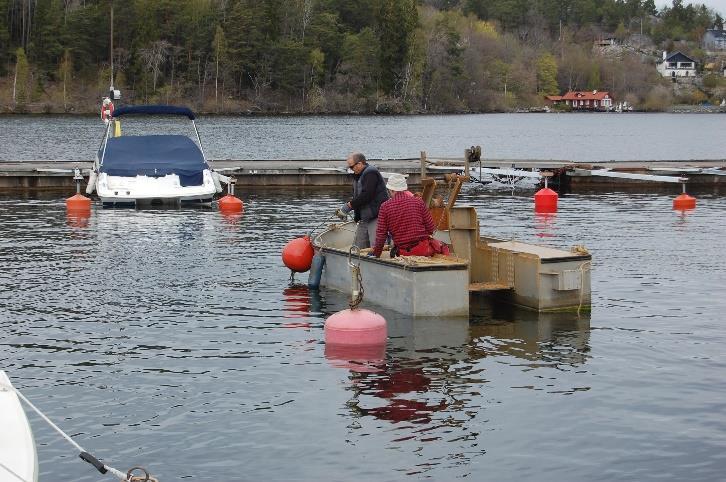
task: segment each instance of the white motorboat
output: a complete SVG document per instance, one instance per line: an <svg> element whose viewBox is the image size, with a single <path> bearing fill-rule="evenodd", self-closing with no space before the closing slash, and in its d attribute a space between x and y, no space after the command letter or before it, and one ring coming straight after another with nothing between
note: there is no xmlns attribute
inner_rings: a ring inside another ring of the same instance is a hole
<svg viewBox="0 0 726 482"><path fill-rule="evenodd" d="M0 369L0 428L0 481L17 482L36 482L38 478L38 465L36 448L31 428L27 417L23 409L19 398L12 387L11 383L5 372Z"/></svg>
<svg viewBox="0 0 726 482"><path fill-rule="evenodd" d="M221 192L220 175L212 170L205 157L201 140L194 120L195 114L188 108L164 105L123 106L115 110L107 126L88 184L87 193L91 194L95 190L105 206L128 205L174 205L182 203L208 204L212 202L214 195ZM118 118L130 115L167 115L188 117L196 133L197 143L185 135L121 135Z"/></svg>

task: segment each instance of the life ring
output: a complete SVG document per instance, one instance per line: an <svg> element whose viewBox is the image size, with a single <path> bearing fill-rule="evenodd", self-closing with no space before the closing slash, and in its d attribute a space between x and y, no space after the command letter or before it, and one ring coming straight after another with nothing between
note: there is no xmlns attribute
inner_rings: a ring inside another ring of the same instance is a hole
<svg viewBox="0 0 726 482"><path fill-rule="evenodd" d="M103 121L105 121L113 117L114 105L109 99L107 103L106 101L102 104L101 113L101 117Z"/></svg>

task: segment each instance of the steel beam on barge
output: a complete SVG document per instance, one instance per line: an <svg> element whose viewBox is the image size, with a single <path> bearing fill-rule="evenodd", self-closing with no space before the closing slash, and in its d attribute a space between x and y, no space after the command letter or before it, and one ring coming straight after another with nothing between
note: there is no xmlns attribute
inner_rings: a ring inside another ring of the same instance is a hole
<svg viewBox="0 0 726 482"><path fill-rule="evenodd" d="M515 177L542 178L541 172L510 168L484 168L472 167L471 170L477 172L493 175Z"/></svg>
<svg viewBox="0 0 726 482"><path fill-rule="evenodd" d="M626 179L646 181L672 183L683 183L687 181L687 178L675 176L665 176L645 174L641 174L621 172L617 172L605 169L596 169L592 170L580 169L574 169L574 174L582 176L597 176L602 177Z"/></svg>

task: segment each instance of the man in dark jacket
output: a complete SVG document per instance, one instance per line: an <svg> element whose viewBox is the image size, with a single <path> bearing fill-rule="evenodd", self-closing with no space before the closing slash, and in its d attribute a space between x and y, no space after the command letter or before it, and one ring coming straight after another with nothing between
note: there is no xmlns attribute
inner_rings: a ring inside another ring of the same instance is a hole
<svg viewBox="0 0 726 482"><path fill-rule="evenodd" d="M346 213L353 209L354 213L354 220L358 222L354 244L362 249L372 247L375 241L378 214L381 204L388 199L388 195L383 177L375 167L368 164L364 155L356 152L349 155L347 159L347 166L354 172L353 197L341 210Z"/></svg>

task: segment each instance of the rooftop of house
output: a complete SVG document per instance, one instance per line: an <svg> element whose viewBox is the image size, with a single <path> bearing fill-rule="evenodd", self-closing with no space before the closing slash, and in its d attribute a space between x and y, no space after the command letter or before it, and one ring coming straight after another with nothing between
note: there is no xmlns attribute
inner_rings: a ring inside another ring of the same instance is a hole
<svg viewBox="0 0 726 482"><path fill-rule="evenodd" d="M661 60L660 62L690 62L694 63L697 61L678 51L666 56L665 60Z"/></svg>
<svg viewBox="0 0 726 482"><path fill-rule="evenodd" d="M594 90L592 91L569 91L562 96L561 100L602 100L610 97L609 92L605 91L600 91Z"/></svg>

